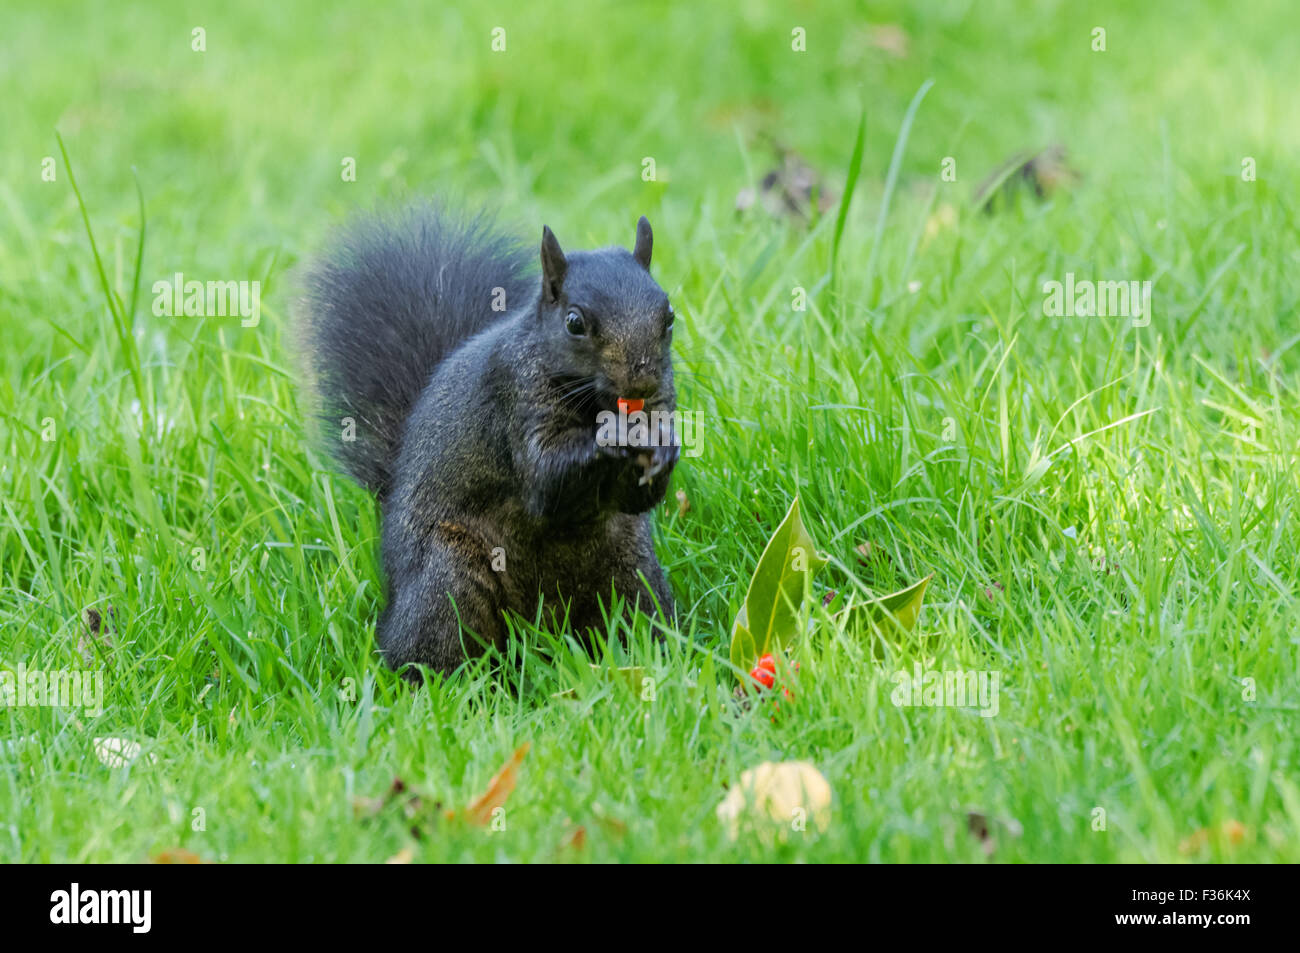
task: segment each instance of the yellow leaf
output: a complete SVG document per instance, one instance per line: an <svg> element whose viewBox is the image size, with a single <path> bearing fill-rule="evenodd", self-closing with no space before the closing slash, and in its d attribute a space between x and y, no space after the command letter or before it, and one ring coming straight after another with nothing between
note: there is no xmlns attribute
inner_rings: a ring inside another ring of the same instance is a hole
<svg viewBox="0 0 1300 953"><path fill-rule="evenodd" d="M957 213L955 207L948 203L943 203L938 208L927 220L924 227L923 237L921 247L924 251L926 246L940 234L954 229L957 223Z"/></svg>
<svg viewBox="0 0 1300 953"><path fill-rule="evenodd" d="M138 759L142 753L141 744L121 737L98 737L93 739L93 746L97 759L103 764L111 768L126 767ZM156 757L151 753L147 760L151 763L156 762Z"/></svg>
<svg viewBox="0 0 1300 953"><path fill-rule="evenodd" d="M685 517L686 513L690 510L690 503L686 490L680 489L675 492L675 498L678 504L677 513L679 519Z"/></svg>
<svg viewBox="0 0 1300 953"><path fill-rule="evenodd" d="M716 809L716 814L732 839L736 839L747 824L753 826L758 834L769 840L786 840L791 833L802 832L810 828L820 833L829 826L832 792L827 780L811 763L804 761L765 762L745 772Z"/></svg>

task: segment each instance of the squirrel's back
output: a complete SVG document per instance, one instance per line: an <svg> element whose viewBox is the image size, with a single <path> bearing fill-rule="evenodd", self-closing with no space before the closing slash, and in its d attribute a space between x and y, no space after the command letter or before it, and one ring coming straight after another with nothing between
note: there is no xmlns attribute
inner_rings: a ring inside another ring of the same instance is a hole
<svg viewBox="0 0 1300 953"><path fill-rule="evenodd" d="M338 231L324 252L306 267L294 318L308 370L314 380L320 418L327 433L345 434L344 417L354 420L355 440L340 439L334 453L351 476L383 498L391 486L393 467L407 417L434 369L455 347L518 307L535 293L535 280L529 277L531 253L498 233L482 218L459 218L432 204L419 204L395 213L375 214L356 219Z"/></svg>

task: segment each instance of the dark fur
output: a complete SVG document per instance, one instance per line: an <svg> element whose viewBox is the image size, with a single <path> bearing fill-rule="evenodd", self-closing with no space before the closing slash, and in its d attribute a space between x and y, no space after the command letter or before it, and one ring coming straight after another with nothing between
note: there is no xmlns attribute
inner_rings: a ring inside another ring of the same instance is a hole
<svg viewBox="0 0 1300 953"><path fill-rule="evenodd" d="M648 272L652 241L648 222L640 221L634 254L618 247L565 255L549 229L543 231L541 280L528 277L528 256L478 221L462 223L426 205L393 217L370 218L354 225L307 272L298 321L319 395L322 417L337 435L342 416L356 420L356 442L340 444L338 455L350 474L379 495L383 510L383 557L390 595L376 635L391 666L420 663L445 672L505 635L503 611L532 615L540 593L553 619L567 609L574 628L599 626L612 589L643 611L673 614L672 596L652 547L648 511L665 496L677 447L636 449L596 446L596 413L614 409L617 397L645 397L647 409L675 410L667 297ZM575 306L597 327L584 338L567 332L564 317ZM507 313L491 311L494 288L505 288ZM637 483L651 465L661 470L646 486ZM492 568L498 546L506 559L504 572Z"/></svg>
<svg viewBox="0 0 1300 953"><path fill-rule="evenodd" d="M505 316L491 310L492 288L504 287L507 302L526 300L535 283L527 277L532 256L523 246L496 235L484 219L457 219L426 203L399 212L359 218L334 236L334 242L307 271L299 321L303 348L320 401L319 414L327 431L341 431L343 417L356 420L356 441L340 442L335 455L351 476L383 498L387 493L403 425L435 366L460 343Z"/></svg>

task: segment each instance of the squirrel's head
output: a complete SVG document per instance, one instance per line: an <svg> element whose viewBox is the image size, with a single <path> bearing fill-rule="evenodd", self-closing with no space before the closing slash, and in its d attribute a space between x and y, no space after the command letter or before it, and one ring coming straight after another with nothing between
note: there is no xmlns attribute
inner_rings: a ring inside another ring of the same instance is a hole
<svg viewBox="0 0 1300 953"><path fill-rule="evenodd" d="M592 395L610 410L618 398L646 400L646 409L675 407L671 360L671 343L674 314L667 295L649 273L653 238L650 224L643 215L638 222L634 249L630 252L619 247L565 254L550 227L544 227L541 247L542 285L537 315L548 368L559 377L590 379Z"/></svg>

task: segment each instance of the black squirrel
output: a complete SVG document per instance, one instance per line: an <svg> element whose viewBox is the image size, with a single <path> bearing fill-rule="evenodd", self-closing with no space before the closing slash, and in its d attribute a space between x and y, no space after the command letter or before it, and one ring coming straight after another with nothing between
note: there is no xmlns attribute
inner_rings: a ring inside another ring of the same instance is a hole
<svg viewBox="0 0 1300 953"><path fill-rule="evenodd" d="M552 620L567 618L576 632L601 626L613 589L629 608L673 619L673 597L653 547L648 512L664 498L679 452L670 414L676 409L670 347L675 316L667 295L650 274L653 233L645 216L638 221L634 251L616 247L565 254L549 227L543 227L539 281L525 249L501 236L486 219L458 217L433 204L419 204L396 213L365 216L343 229L304 273L294 321L326 431L344 434L334 453L347 472L380 498L387 602L377 627L378 646L389 665L418 680L415 662L444 673L506 637L504 611L532 617L541 596ZM597 439L599 414L625 411L638 400L657 426L649 446L616 446Z"/></svg>

